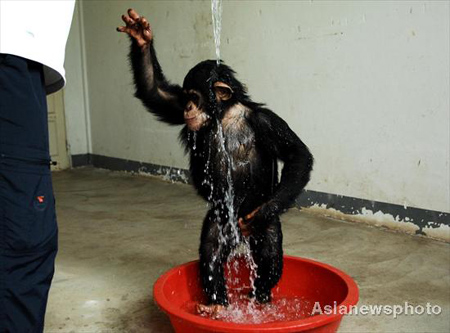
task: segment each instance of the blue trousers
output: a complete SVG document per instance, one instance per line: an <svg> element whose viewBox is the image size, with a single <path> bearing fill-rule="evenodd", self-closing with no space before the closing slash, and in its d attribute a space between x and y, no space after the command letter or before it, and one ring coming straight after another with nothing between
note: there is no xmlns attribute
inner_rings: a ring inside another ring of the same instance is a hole
<svg viewBox="0 0 450 333"><path fill-rule="evenodd" d="M9 332L14 333L43 332L44 318L50 285L53 277L58 235L50 167L46 96L43 81L42 65L11 55L0 54L0 333Z"/></svg>

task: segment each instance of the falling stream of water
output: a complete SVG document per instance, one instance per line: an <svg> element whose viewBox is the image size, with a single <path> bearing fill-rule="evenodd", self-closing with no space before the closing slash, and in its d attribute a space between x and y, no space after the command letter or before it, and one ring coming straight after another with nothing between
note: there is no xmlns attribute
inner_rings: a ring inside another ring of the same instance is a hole
<svg viewBox="0 0 450 333"><path fill-rule="evenodd" d="M230 242L235 245L241 244L241 246L233 250L229 257L232 258L238 254L242 255L246 258L247 264L251 272L250 277L251 288L254 286L254 280L256 276L256 265L251 255L248 240L241 238L237 223L238 217L235 208L235 196L232 177L233 159L232 155L227 150L225 133L219 116L216 119L216 124L217 132L215 137L219 144L218 151L222 161L221 161L226 171L226 181L225 196L222 202L218 205L222 207L222 212L217 212L217 218L220 218L220 215L226 215L228 219L225 223L221 223L222 227L219 230L219 253L226 242ZM220 44L222 16L222 0L212 0L211 6L217 66L220 66ZM220 105L217 105L217 110L216 115L221 115ZM230 259L227 263L228 270L232 269ZM212 266L217 258L213 258ZM226 238L231 236L232 239Z"/></svg>
<svg viewBox="0 0 450 333"><path fill-rule="evenodd" d="M240 245L231 252L227 265L228 271L237 271L239 268L231 258L238 256L245 258L246 265L250 272L249 281L250 290L254 290L254 282L257 275L257 266L251 254L248 239L241 237L237 223L238 218L235 203L235 194L233 186L232 170L233 166L233 156L227 151L226 136L220 119L221 107L218 103L216 113L216 132L214 138L218 145L217 149L223 166L225 170L226 184L224 191L225 195L222 201L212 203L217 207L216 214L217 220L226 216L227 220L219 222L219 243L218 254L222 251L223 247L230 244ZM257 304L254 300L247 297L237 297L229 292L229 306L215 319L237 323L261 323L300 319L307 316L305 304L300 299L276 298L270 304L262 305ZM220 66L220 46L222 11L222 0L212 0L212 16L217 66ZM209 175L211 165L210 160L212 151L209 151L205 171L206 176L203 183L211 185L211 194L214 189L211 175ZM210 264L212 269L218 257L213 257ZM194 312L191 304L187 304L186 309ZM193 137L194 143L193 149L196 150L196 137ZM235 284L240 285L241 281L234 281ZM210 76L218 76L213 71Z"/></svg>
<svg viewBox="0 0 450 333"><path fill-rule="evenodd" d="M221 109L220 105L217 103L216 122L216 126L217 132L215 137L219 145L218 150L221 161L226 171L226 181L225 196L220 204L222 208L222 212L218 212L218 215L227 215L228 219L224 224L224 228L230 228L230 230L219 230L221 234L218 238L222 240L222 243L226 242L226 236L230 233L226 231L231 231L232 237L233 237L232 242L237 245L240 241L240 236L237 225L237 216L235 211L234 202L235 197L234 192L232 174L232 170L233 162L232 157L226 149L226 140L220 117ZM220 66L220 41L221 33L222 11L222 0L212 0L211 5L213 27L215 46L217 66ZM212 76L217 76L217 74L212 73Z"/></svg>
<svg viewBox="0 0 450 333"><path fill-rule="evenodd" d="M212 0L211 5L212 13L212 17L214 36L215 45L216 59L218 66L220 63L220 40L221 34L222 12L222 0Z"/></svg>

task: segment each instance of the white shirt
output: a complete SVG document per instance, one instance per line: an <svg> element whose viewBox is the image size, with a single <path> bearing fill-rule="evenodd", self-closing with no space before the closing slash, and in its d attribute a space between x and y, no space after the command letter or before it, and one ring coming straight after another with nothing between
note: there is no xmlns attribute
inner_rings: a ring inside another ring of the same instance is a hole
<svg viewBox="0 0 450 333"><path fill-rule="evenodd" d="M75 0L42 1L38 0L25 1L21 0L0 0L0 53L14 55L35 61L44 65L44 72L46 89L47 93L52 93L62 88L65 84L65 76L64 63L65 49L74 10Z"/></svg>

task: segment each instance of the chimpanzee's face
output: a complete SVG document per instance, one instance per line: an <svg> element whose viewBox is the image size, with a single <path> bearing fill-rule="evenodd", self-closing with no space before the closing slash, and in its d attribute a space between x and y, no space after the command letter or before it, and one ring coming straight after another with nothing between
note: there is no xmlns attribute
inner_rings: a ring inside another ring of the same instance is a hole
<svg viewBox="0 0 450 333"><path fill-rule="evenodd" d="M209 124L211 117L214 112L215 105L231 99L233 92L229 86L222 82L218 81L213 83L212 92L216 103L213 103L209 100L209 96L204 96L204 91L203 93L199 90L193 89L185 90L186 97L186 103L184 111L184 117L187 127L192 131L197 131Z"/></svg>
<svg viewBox="0 0 450 333"><path fill-rule="evenodd" d="M233 103L232 99L234 95L233 89L227 79L232 72L227 66L223 65L217 66L216 62L210 60L202 62L189 71L184 81L183 87L186 98L186 102L185 106L184 115L185 122L189 130L196 131L209 124L213 116L221 116L217 110L225 111Z"/></svg>

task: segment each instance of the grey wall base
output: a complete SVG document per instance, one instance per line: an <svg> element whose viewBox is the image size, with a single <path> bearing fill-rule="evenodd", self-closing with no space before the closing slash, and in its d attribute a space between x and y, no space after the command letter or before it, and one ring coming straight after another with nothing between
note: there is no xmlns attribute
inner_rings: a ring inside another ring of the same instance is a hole
<svg viewBox="0 0 450 333"><path fill-rule="evenodd" d="M344 214L351 215L356 215L360 214L365 210L370 210L374 212L382 211L385 214L389 214L399 220L406 221L415 224L418 228L415 234L424 234L424 228L439 228L443 226L450 227L450 213L422 209L394 204L374 201L308 190L303 192L297 200L296 204L298 208L303 207L319 206L327 209L332 208ZM123 171L141 173L146 173L161 176L167 180L178 182L189 183L191 182L188 170L134 161L92 154L72 155L72 166L77 167L91 165L95 167L118 171Z"/></svg>

